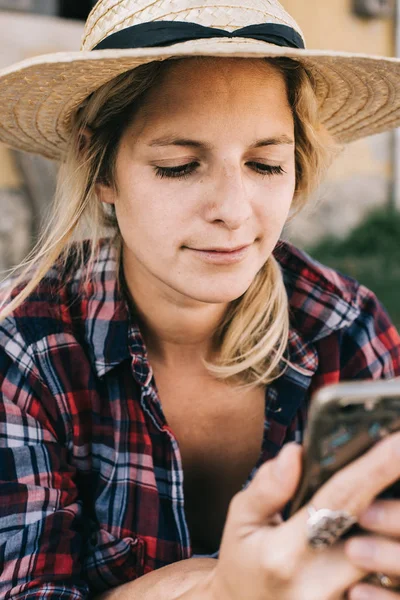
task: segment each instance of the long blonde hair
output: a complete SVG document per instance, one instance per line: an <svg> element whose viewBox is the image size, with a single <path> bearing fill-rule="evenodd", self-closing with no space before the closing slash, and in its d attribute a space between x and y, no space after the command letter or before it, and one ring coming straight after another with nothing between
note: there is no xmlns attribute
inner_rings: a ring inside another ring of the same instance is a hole
<svg viewBox="0 0 400 600"><path fill-rule="evenodd" d="M114 210L98 201L95 190L96 183L100 181L116 187L115 166L119 142L125 128L143 99L145 92L155 85L171 61L149 63L119 76L95 91L81 106L74 116L71 135L65 159L60 167L54 204L51 217L35 246L24 262L12 270L18 275L12 281L0 314L0 319L6 318L19 306L38 285L55 263L65 264L73 254L78 267L88 274L98 252L98 243L106 228L117 247L120 260L121 240ZM219 350L217 362L205 365L216 377L245 385L266 385L281 374L288 341L289 325L288 301L280 267L272 254L244 295L231 303L219 328L215 333L215 340ZM294 117L295 131L296 187L292 207L294 212L299 211L318 186L327 169L340 148L319 121L318 108L311 75L296 61L285 58L265 59L283 74L287 84L288 98ZM82 231L92 240L90 258L85 258L76 240L82 237ZM90 142L85 148L84 133L87 127L91 132ZM197 57L189 60L215 60L219 59Z"/></svg>

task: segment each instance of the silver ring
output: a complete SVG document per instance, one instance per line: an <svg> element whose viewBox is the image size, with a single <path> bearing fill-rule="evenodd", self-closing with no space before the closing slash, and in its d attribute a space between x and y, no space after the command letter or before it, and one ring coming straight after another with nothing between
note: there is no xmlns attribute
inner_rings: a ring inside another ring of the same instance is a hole
<svg viewBox="0 0 400 600"><path fill-rule="evenodd" d="M387 575L384 573L377 573L376 575L379 581L380 586L387 589L394 589L396 586L392 579Z"/></svg>
<svg viewBox="0 0 400 600"><path fill-rule="evenodd" d="M381 572L369 575L364 581L367 583L378 585L385 589L397 591L400 589L399 580L391 577Z"/></svg>
<svg viewBox="0 0 400 600"><path fill-rule="evenodd" d="M321 509L317 510L311 505L307 506L309 517L307 521L307 542L313 549L322 550L332 545L357 522L356 518L346 511L336 511L328 509Z"/></svg>

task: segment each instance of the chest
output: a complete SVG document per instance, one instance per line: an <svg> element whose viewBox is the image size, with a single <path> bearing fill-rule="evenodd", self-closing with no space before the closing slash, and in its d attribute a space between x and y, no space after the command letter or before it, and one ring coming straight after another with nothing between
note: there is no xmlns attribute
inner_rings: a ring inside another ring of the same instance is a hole
<svg viewBox="0 0 400 600"><path fill-rule="evenodd" d="M219 546L229 504L233 496L241 489L260 454L264 429L265 389L260 387L250 390L238 390L224 383L194 378L174 386L168 377L156 373L156 382L165 418L179 443L184 475L185 515L191 536L193 551L197 553L214 552Z"/></svg>

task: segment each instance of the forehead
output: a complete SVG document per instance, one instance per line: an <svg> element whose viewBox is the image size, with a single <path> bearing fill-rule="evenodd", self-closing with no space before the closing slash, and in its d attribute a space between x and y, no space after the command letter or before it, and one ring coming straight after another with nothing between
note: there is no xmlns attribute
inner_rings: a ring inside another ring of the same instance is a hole
<svg viewBox="0 0 400 600"><path fill-rule="evenodd" d="M191 58L177 59L168 61L162 77L160 79L160 84L167 87L169 82L173 81L175 85L181 83L183 84L195 81L203 86L219 84L228 86L238 81L253 81L261 85L269 81L272 86L279 79L283 78L278 68L264 59L227 58L203 57L193 57Z"/></svg>
<svg viewBox="0 0 400 600"><path fill-rule="evenodd" d="M263 59L207 58L197 58L171 61L151 90L146 94L133 122L142 130L167 123L187 122L188 125L201 122L210 129L219 122L224 122L234 119L244 125L248 121L261 120L286 127L290 130L293 124L292 110L289 104L285 77L277 68Z"/></svg>

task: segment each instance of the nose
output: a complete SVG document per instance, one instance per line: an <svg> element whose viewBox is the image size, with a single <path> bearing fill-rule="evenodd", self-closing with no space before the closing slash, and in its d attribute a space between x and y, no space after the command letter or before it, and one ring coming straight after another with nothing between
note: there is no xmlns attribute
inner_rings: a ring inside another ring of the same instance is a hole
<svg viewBox="0 0 400 600"><path fill-rule="evenodd" d="M252 213L252 207L249 187L244 183L240 167L221 170L217 181L214 180L211 189L209 189L208 198L205 209L205 217L208 222L219 222L223 224L231 230L237 230L249 219Z"/></svg>

